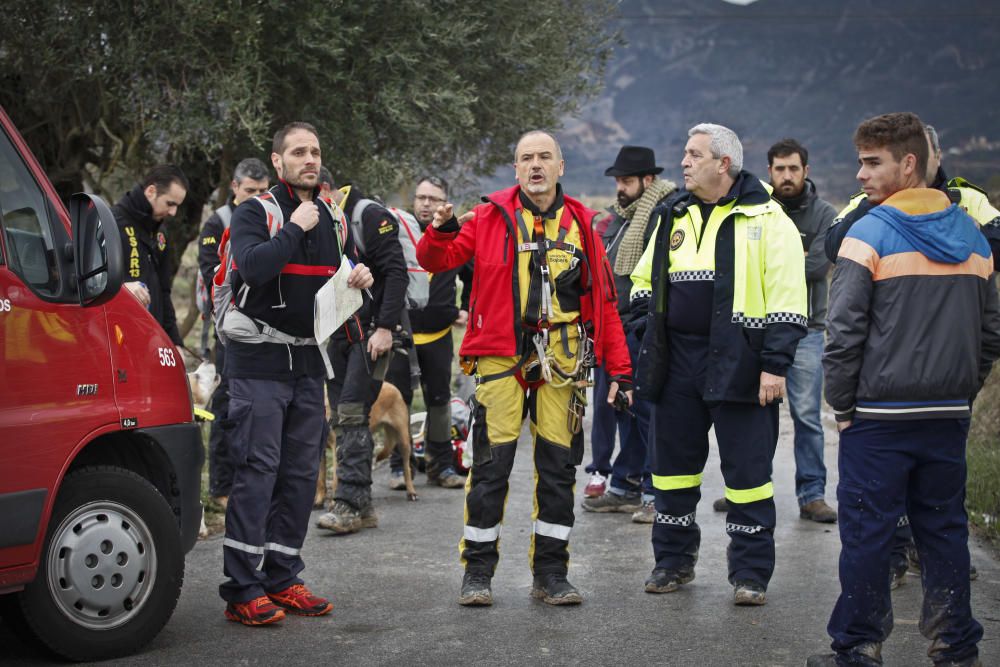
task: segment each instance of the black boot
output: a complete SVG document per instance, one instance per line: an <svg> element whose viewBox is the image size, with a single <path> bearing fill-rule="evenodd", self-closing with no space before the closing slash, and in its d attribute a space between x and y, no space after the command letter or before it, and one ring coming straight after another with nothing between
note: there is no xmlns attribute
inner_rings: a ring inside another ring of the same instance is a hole
<svg viewBox="0 0 1000 667"><path fill-rule="evenodd" d="M542 599L546 603L552 605L574 605L579 604L584 600L579 592L568 580L565 574L548 573L534 576L531 597Z"/></svg>
<svg viewBox="0 0 1000 667"><path fill-rule="evenodd" d="M465 606L487 606L492 605L491 578L489 575L471 572L466 572L464 575L459 600L459 604Z"/></svg>
<svg viewBox="0 0 1000 667"><path fill-rule="evenodd" d="M661 568L653 569L651 575L645 580L645 591L649 593L667 593L676 591L681 585L689 583L695 578L694 570L687 568L679 570L670 570Z"/></svg>

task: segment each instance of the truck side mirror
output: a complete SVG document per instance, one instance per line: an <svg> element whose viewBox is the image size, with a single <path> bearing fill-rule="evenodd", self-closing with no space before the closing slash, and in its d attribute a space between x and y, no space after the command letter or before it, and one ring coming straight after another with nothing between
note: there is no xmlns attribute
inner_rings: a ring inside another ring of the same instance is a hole
<svg viewBox="0 0 1000 667"><path fill-rule="evenodd" d="M117 295L123 285L124 271L123 251L117 232L117 226L111 210L99 196L76 192L70 199L70 215L72 227L74 260L80 304L84 306L95 306L105 303Z"/></svg>

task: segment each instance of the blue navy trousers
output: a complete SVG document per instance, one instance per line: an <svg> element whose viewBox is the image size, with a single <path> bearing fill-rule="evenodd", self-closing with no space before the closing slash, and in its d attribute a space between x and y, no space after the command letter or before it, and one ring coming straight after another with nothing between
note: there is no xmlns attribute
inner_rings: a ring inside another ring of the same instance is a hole
<svg viewBox="0 0 1000 667"><path fill-rule="evenodd" d="M932 643L928 653L933 662L961 661L978 654L977 644L984 632L971 613L967 514L964 507L966 480L965 446L970 419L938 419L899 421L858 419L840 434L838 502L838 516L842 547L839 570L842 591L828 624L833 649L849 660L853 648L862 644L883 642L893 629L889 565L894 531L900 516L907 513L921 560L924 599L919 629Z"/></svg>
<svg viewBox="0 0 1000 667"><path fill-rule="evenodd" d="M300 553L308 527L319 467L321 448L326 436L323 377L301 376L290 381L229 378L230 406L227 424L235 472L227 509L225 538L223 542L224 572L229 579L220 586L220 597L229 602L244 602L268 593L275 593L302 581L297 575L305 568Z"/></svg>
<svg viewBox="0 0 1000 667"><path fill-rule="evenodd" d="M708 431L714 424L729 505L726 527L730 540L728 551L729 582L750 581L766 587L773 573L775 556L774 531L776 519L771 476L778 431L778 404L774 403L763 407L756 403L706 402L704 397L709 349L708 337L671 332L670 358L666 385L654 408L649 436L653 447L652 477L655 494L656 518L651 532L656 568L671 570L693 568L700 548L700 528L696 521L696 508L701 496L701 477L709 452Z"/></svg>
<svg viewBox="0 0 1000 667"><path fill-rule="evenodd" d="M595 370L594 398L591 440L593 462L586 469L588 473L600 472L606 476L610 473L610 488L621 493L641 492L652 495L653 491L650 474L652 458L648 442L648 435L652 403L636 397L631 409L634 417L623 411L617 411L605 401L612 381L602 367ZM633 368L637 362L641 341L631 331L626 338ZM610 463L614 447L616 426L620 447L618 456Z"/></svg>

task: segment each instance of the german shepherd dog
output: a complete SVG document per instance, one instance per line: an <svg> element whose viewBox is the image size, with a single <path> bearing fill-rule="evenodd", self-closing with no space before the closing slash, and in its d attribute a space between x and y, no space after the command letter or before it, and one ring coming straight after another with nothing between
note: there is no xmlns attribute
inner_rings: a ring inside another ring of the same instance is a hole
<svg viewBox="0 0 1000 667"><path fill-rule="evenodd" d="M381 447L377 444L374 451L374 464L387 460L395 449L398 449L403 461L404 477L408 500L413 501L418 499L414 486L411 465L411 438L409 428L409 410L398 388L388 382L383 382L380 392L370 411L369 429L374 434L381 429L382 435ZM322 508L327 497L332 497L337 487L336 462L336 434L331 428L323 454L314 499L314 507ZM331 407L327 402L327 417L331 415ZM328 484L328 467L330 470ZM328 466L328 461L333 463Z"/></svg>

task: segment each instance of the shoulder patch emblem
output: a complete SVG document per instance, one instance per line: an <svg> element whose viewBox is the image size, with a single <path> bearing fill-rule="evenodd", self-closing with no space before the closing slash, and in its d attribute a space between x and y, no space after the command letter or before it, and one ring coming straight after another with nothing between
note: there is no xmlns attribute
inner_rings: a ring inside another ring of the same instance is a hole
<svg viewBox="0 0 1000 667"><path fill-rule="evenodd" d="M167 245L167 240L165 234L162 232L158 232L156 237L157 243L158 248L161 252L165 250Z"/></svg>
<svg viewBox="0 0 1000 667"><path fill-rule="evenodd" d="M685 238L685 233L683 229L678 229L671 234L670 243L670 250L673 251L677 250L682 244Z"/></svg>

